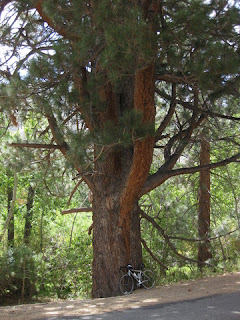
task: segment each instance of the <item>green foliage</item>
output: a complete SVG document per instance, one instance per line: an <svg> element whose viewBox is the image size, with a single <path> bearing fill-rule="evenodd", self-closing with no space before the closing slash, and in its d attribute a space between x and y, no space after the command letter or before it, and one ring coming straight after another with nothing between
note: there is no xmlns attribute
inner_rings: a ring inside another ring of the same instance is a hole
<svg viewBox="0 0 240 320"><path fill-rule="evenodd" d="M127 147L132 144L135 140L141 139L149 135L154 135L154 129L152 124L143 124L142 120L142 113L133 110L124 112L122 116L119 121L119 126L116 127L116 125L110 121L106 122L105 123L104 127L99 129L94 132L95 140L99 145L105 146L109 146L113 145Z"/></svg>
<svg viewBox="0 0 240 320"><path fill-rule="evenodd" d="M71 247L64 247L60 242L47 248L47 250L43 253L40 268L39 280L36 285L38 294L44 296L50 296L60 298L74 298L78 297L83 298L89 298L91 295L91 263L92 259L91 238L82 236L73 242ZM75 242L79 240L81 242Z"/></svg>
<svg viewBox="0 0 240 320"><path fill-rule="evenodd" d="M232 164L225 168L218 168L211 172L211 223L210 227L211 231L211 250L213 257L208 262L213 266L205 267L200 273L196 263L186 261L175 253L170 247L160 232L155 229L148 221L142 219L141 224L142 234L149 248L154 254L169 270L166 270L150 257L147 251L143 250L143 259L155 271L160 283L176 282L233 270L238 270L239 266L239 219L240 215L239 210L239 168L238 164ZM177 177L166 183L143 198L142 206L146 213L155 219L155 220L168 236L171 243L175 248L177 253L189 258L197 260L198 246L198 242L194 241L199 238L198 233L198 174L193 175Z"/></svg>
<svg viewBox="0 0 240 320"><path fill-rule="evenodd" d="M34 254L31 249L23 245L15 248L10 248L2 253L0 256L0 297L5 297L3 298L14 296L20 297L25 295L25 290L28 291L28 295L32 291L33 293L35 283L37 278L37 271L36 258Z"/></svg>
<svg viewBox="0 0 240 320"><path fill-rule="evenodd" d="M239 116L238 100L233 100L232 96L239 96L239 7L232 1L211 1L197 0L187 1L169 0L162 3L155 22L150 22L153 8L149 8L148 19L140 3L118 0L94 2L53 0L42 1L44 14L40 18L32 1L13 1L2 16L0 33L1 43L5 50L0 62L1 144L0 193L1 225L6 221L7 213L6 191L13 181L4 168L17 170L20 176L14 218L15 232L14 247L7 247L7 238L0 245L0 297L30 295L60 297L89 296L91 291L91 237L86 234L91 222L91 217L64 218L60 214L61 210L67 207L67 201L74 187L74 165L90 171L98 158L103 159L106 151L131 146L137 140L153 134L169 111L168 96L172 90L171 85L176 85L177 106L173 116L161 138L159 148L155 155L150 174L168 168L167 162L179 147L191 121L193 111L210 114L209 127L212 148L211 161L217 161L239 151L239 126L223 117L211 116L210 112ZM198 186L198 173L188 176L176 177L141 199L144 207L166 233L178 253L192 259L197 259L198 242L185 240L198 238L197 202ZM212 171L211 192L211 236L218 237L211 242L212 262L219 269L239 265L239 231L228 233L240 226L239 201L239 167L231 165L228 169ZM155 61L157 76L170 76L175 80L170 84L156 83L158 89L163 91L163 98L155 103L158 109L156 127L144 124L143 114L133 111L134 105L125 101L134 99L134 87L127 88L137 71ZM141 225L143 237L152 251L170 270L165 271L149 257L148 251L143 251L144 261L162 278L175 281L199 275L197 270L174 253L162 235L142 218ZM15 141L23 140L46 144L67 145L66 157L72 161L67 163L60 158L60 152L49 149L27 150L9 150L6 145ZM196 131L175 167L194 166L198 164L199 136L201 131ZM29 247L23 245L27 192L30 182L36 189L34 200ZM109 84L117 107L117 121L111 121L108 99L102 98L101 93ZM87 187L81 185L73 196L72 205L86 204ZM199 91L199 110L195 110L194 91L195 84ZM19 123L18 130L10 125L9 117L15 114ZM45 13L52 22L49 27L44 20ZM176 102L170 97L172 105ZM92 126L91 132L86 128Z"/></svg>
<svg viewBox="0 0 240 320"><path fill-rule="evenodd" d="M0 300L7 303L20 300L25 301L47 297L62 298L91 297L91 267L92 255L91 236L88 235L87 231L91 223L91 216L80 215L73 218L61 216L60 211L66 208L67 199L73 188L73 184L69 177L72 168L62 169L62 162L54 161L54 168L38 166L34 174L22 171L19 175L17 198L14 213L14 244L10 244L5 237L0 246ZM13 177L10 169L6 170L2 165L0 169L1 181L0 187L1 193L0 203L1 209L0 222L3 226L7 216L7 187L13 185ZM26 211L26 205L29 183L36 189L33 202L30 240L28 245L23 245L23 239ZM77 206L79 202L86 202L86 189L84 185L72 196L72 205ZM27 126L26 134L31 136L32 130ZM34 119L30 118L29 125L34 124ZM25 168L31 163L25 161Z"/></svg>

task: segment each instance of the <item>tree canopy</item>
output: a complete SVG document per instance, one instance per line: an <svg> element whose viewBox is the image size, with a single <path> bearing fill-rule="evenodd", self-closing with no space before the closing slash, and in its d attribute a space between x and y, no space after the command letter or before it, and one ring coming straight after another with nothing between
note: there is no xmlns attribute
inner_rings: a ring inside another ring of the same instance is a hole
<svg viewBox="0 0 240 320"><path fill-rule="evenodd" d="M20 141L14 142L12 146L37 150L39 159L49 161L53 158L53 151L60 151L69 165L75 169L79 179L87 184L93 194L93 295L97 297L118 294L118 267L131 261L135 265L140 264L142 258L141 251L138 202L141 196L156 188L173 176L196 172L202 168L198 163L188 164L184 157L199 141L202 126L209 125L211 139L217 148L227 148L227 154L204 166L214 168L235 161L240 157L238 136L220 130L234 123L239 123L240 117L236 104L239 98L239 72L240 68L239 27L240 15L237 1L208 1L200 0L178 1L174 0L132 1L115 0L93 1L32 0L16 1L7 0L1 2L1 28L0 35L3 52L0 62L0 107L14 125L22 125L31 118L34 133L30 136L22 136ZM159 157L158 165L152 166L153 155Z"/></svg>

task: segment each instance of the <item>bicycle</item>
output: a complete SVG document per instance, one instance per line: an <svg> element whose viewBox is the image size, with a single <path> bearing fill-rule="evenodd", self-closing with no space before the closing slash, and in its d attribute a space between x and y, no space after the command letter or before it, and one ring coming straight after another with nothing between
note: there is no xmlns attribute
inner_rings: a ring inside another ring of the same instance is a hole
<svg viewBox="0 0 240 320"><path fill-rule="evenodd" d="M133 269L132 265L128 264L127 266L120 267L120 271L121 270L127 269L127 273L123 275L120 279L120 283L119 284L121 293L125 295L131 294L134 288L134 282L135 280L138 287L142 286L146 289L152 289L155 284L155 278L154 273L150 270L144 270L143 272L144 265L142 264L139 270Z"/></svg>

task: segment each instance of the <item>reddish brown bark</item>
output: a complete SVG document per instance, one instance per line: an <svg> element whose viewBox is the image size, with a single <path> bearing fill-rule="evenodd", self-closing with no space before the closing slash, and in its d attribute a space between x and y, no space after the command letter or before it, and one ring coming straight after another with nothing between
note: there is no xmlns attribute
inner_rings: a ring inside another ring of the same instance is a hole
<svg viewBox="0 0 240 320"><path fill-rule="evenodd" d="M39 14L46 23L56 32L64 37L68 39L76 40L80 38L79 37L78 35L71 32L67 29L66 24L65 26L57 25L44 11L43 5L44 1L45 0L36 0L32 2L34 2L34 5Z"/></svg>
<svg viewBox="0 0 240 320"><path fill-rule="evenodd" d="M139 213L137 203L139 193L148 175L152 160L154 144L154 137L148 136L135 141L133 147L125 148L121 148L117 150L112 149L103 159L98 159L95 163L95 170L98 174L94 177L93 190L93 297L109 296L119 294L119 280L120 276L119 267L131 263L134 267L138 268L142 262L142 255ZM142 113L143 125L154 124L155 113L154 96L154 77L155 67L152 63L151 65L141 70L137 70L135 76L123 89L121 96L121 102L118 106L116 97L110 84L101 89L101 98L107 102L108 107L102 115L100 125L106 120L110 120L114 123L117 118L117 108L122 111L133 107L138 111Z"/></svg>
<svg viewBox="0 0 240 320"><path fill-rule="evenodd" d="M130 263L135 267L139 267L142 261L140 229L140 223L139 216L136 205L129 214L130 224L129 236L131 245L131 257L127 257L127 251L123 231L123 229L120 224L120 204L121 192L124 187L128 169L131 163L132 151L129 149L123 149L120 151L114 151L108 155L104 162L100 160L96 162L96 168L101 174L95 176L94 180L93 195L93 278L93 297L102 297L115 295L119 295L119 279L121 275L119 267Z"/></svg>
<svg viewBox="0 0 240 320"><path fill-rule="evenodd" d="M130 172L127 179L127 183L123 191L121 198L121 217L120 224L123 230L127 255L129 259L131 256L130 237L131 221L131 213L134 205L138 198L141 189L148 175L152 161L155 140L153 136L148 136L134 142L134 150ZM143 125L148 124L154 125L155 114L154 93L155 88L154 83L155 64L153 62L151 65L144 69L136 71L134 95L134 104L135 110L141 112L143 117Z"/></svg>

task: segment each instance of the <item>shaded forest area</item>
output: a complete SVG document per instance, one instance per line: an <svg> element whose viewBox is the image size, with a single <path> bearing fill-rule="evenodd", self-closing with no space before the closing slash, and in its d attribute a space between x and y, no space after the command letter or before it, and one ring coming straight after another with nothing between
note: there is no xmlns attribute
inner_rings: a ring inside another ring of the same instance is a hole
<svg viewBox="0 0 240 320"><path fill-rule="evenodd" d="M0 136L1 140L0 185L0 296L2 300L10 299L23 301L48 297L60 298L117 296L119 292L120 266L130 263L137 269L143 262L156 273L158 283L198 277L205 273L239 269L240 233L239 142L239 100L240 66L239 29L240 13L237 1L175 0L105 0L99 1L3 0L0 5L0 36L2 53L0 57Z"/></svg>
<svg viewBox="0 0 240 320"><path fill-rule="evenodd" d="M63 169L60 161L58 170L36 164L31 161L18 167L14 166L16 160L3 155L1 169L1 226L5 225L12 209L12 214L3 237L3 226L1 230L0 280L0 294L2 303L21 301L40 300L44 298L91 298L92 237L91 232L92 212L67 213L71 199L71 208L78 207L81 198L81 208L90 207L88 190L83 186L74 193L75 179L71 183L73 172ZM210 226L207 238L208 249L211 254L205 261L206 265L199 265L199 251L204 243L199 232L199 207L200 177L199 173L174 178L166 184L148 194L141 199L142 216L141 222L143 253L143 259L147 266L153 269L157 276L158 284L170 283L199 277L203 275L235 270L239 269L240 238L240 220L239 203L240 199L239 176L239 163L211 171L210 216ZM187 161L196 161L200 154L193 150ZM30 169L31 164L36 167Z"/></svg>

